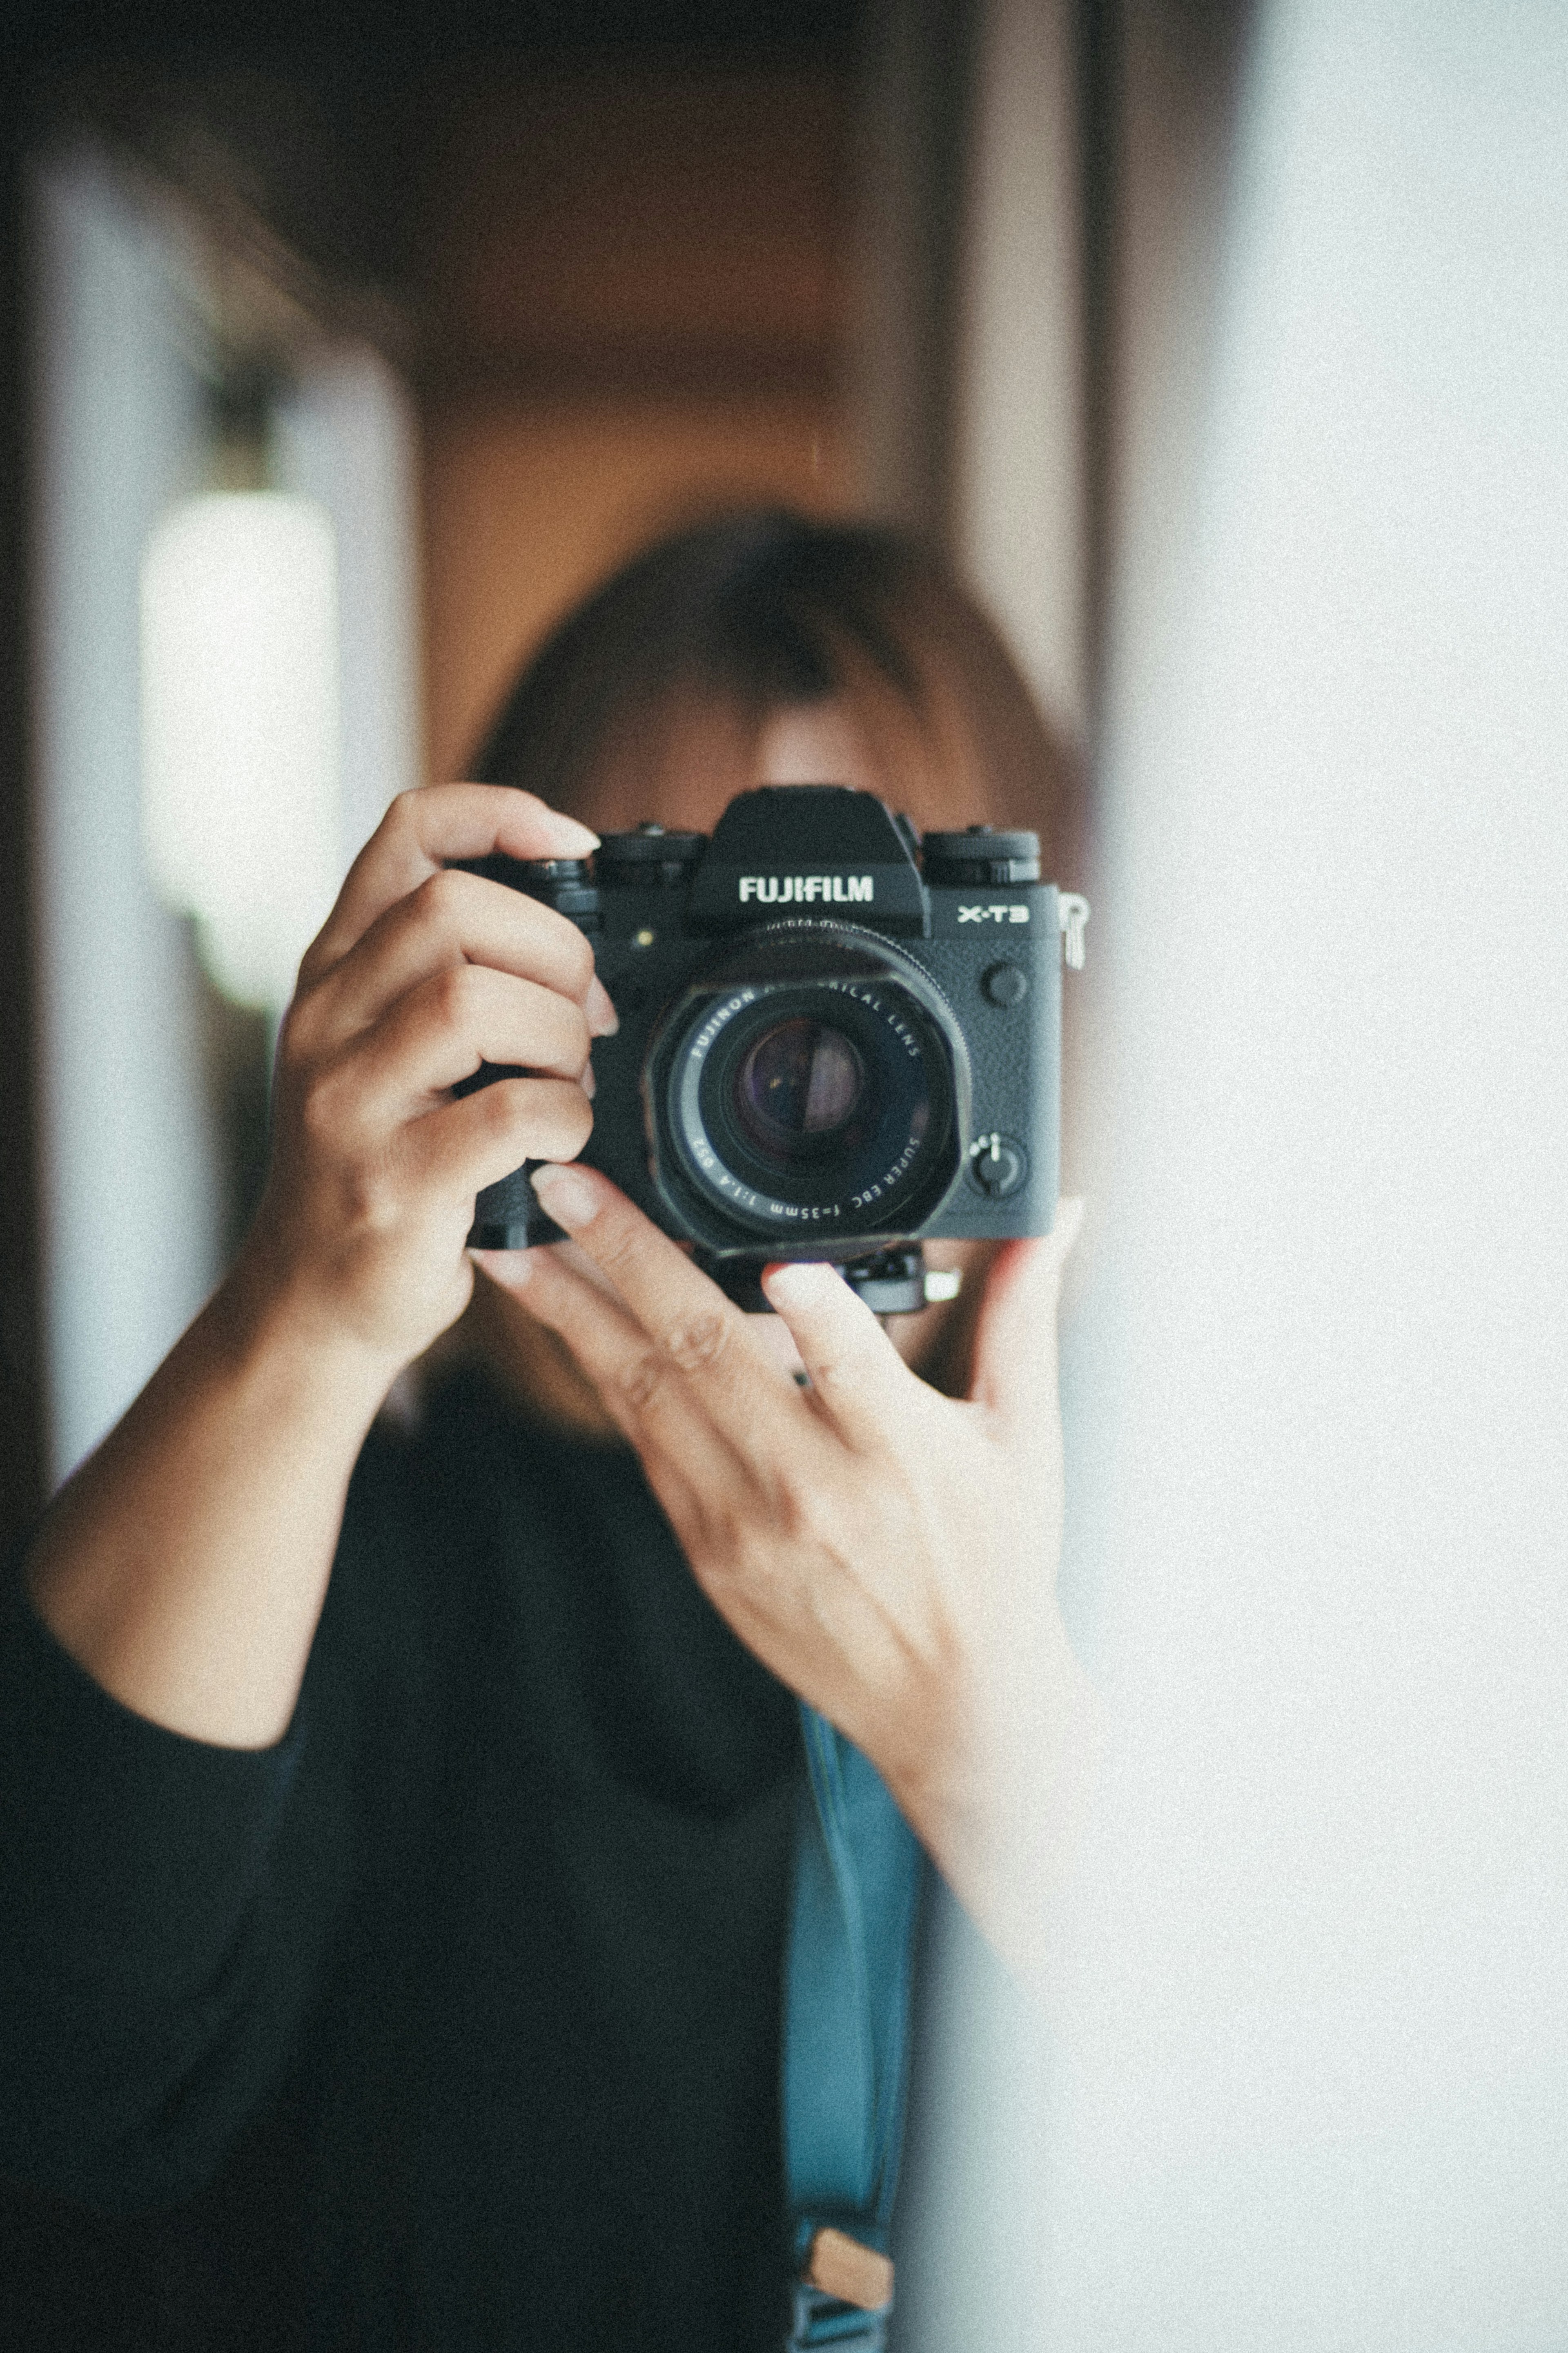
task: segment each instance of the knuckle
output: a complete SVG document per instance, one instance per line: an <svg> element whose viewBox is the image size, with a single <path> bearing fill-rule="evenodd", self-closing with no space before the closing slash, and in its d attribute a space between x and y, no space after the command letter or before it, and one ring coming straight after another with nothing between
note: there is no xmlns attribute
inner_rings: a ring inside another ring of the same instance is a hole
<svg viewBox="0 0 1568 2353"><path fill-rule="evenodd" d="M703 1313L668 1331L664 1341L666 1354L676 1366L685 1373L700 1373L715 1368L725 1354L731 1335L729 1319L721 1313Z"/></svg>
<svg viewBox="0 0 1568 2353"><path fill-rule="evenodd" d="M548 957L541 976L548 975L549 984L574 997L584 996L596 966L591 941L570 918L535 900L520 897L518 903L531 923L542 926L534 934L535 953Z"/></svg>
<svg viewBox="0 0 1568 2353"><path fill-rule="evenodd" d="M524 1090L520 1085L502 1082L480 1089L472 1099L475 1105L474 1116L486 1137L501 1143L520 1134L528 1121L528 1100Z"/></svg>
<svg viewBox="0 0 1568 2353"><path fill-rule="evenodd" d="M431 1002L437 1019L445 1028L464 1030L472 1026L478 1013L480 988L477 968L461 960L443 967L429 984Z"/></svg>
<svg viewBox="0 0 1568 2353"><path fill-rule="evenodd" d="M593 1042L586 1017L581 1007L574 1003L563 1006L563 1018L565 1024L564 1054L569 1062L580 1071L589 1062Z"/></svg>
<svg viewBox="0 0 1568 2353"><path fill-rule="evenodd" d="M749 1516L727 1496L718 1499L704 1498L704 1526L708 1555L707 1565L708 1579L712 1585L733 1588L749 1586L758 1566L755 1529Z"/></svg>
<svg viewBox="0 0 1568 2353"><path fill-rule="evenodd" d="M276 1059L280 1071L295 1072L302 1069L309 1059L311 1021L308 997L301 992L293 998L279 1027Z"/></svg>
<svg viewBox="0 0 1568 2353"><path fill-rule="evenodd" d="M653 1404L667 1381L669 1367L667 1361L652 1351L645 1351L638 1356L621 1376L620 1388L626 1406L635 1414L643 1414Z"/></svg>
<svg viewBox="0 0 1568 2353"><path fill-rule="evenodd" d="M840 1350L835 1354L817 1357L812 1367L812 1383L820 1391L833 1391L842 1396L854 1398L864 1390L866 1366L858 1363L853 1354Z"/></svg>
<svg viewBox="0 0 1568 2353"><path fill-rule="evenodd" d="M527 1019L533 1037L533 1064L562 1078L575 1077L588 1059L589 1041L585 1023L577 1007L551 991L537 991L526 1000Z"/></svg>
<svg viewBox="0 0 1568 2353"><path fill-rule="evenodd" d="M588 1140L593 1125L592 1109L580 1088L571 1082L525 1079L501 1082L479 1091L472 1099L485 1135L512 1146L517 1157L574 1158Z"/></svg>
<svg viewBox="0 0 1568 2353"><path fill-rule="evenodd" d="M446 929L458 920L466 897L466 886L469 878L457 870L441 868L421 882L411 895L413 906L422 918Z"/></svg>
<svg viewBox="0 0 1568 2353"><path fill-rule="evenodd" d="M579 1086L572 1085L565 1090L561 1115L562 1138L570 1147L567 1156L574 1158L586 1145L592 1134L594 1122L592 1106Z"/></svg>
<svg viewBox="0 0 1568 2353"><path fill-rule="evenodd" d="M420 787L406 788L395 796L388 806L382 821L382 830L389 834L406 836L416 833L419 824Z"/></svg>
<svg viewBox="0 0 1568 2353"><path fill-rule="evenodd" d="M773 1528L786 1543L816 1545L821 1532L822 1513L821 1499L809 1485L804 1485L790 1478L775 1482L769 1497L769 1514Z"/></svg>
<svg viewBox="0 0 1568 2353"><path fill-rule="evenodd" d="M296 996L324 974L328 967L328 954L322 944L329 927L324 924L304 951L296 973Z"/></svg>
<svg viewBox="0 0 1568 2353"><path fill-rule="evenodd" d="M319 1148L337 1143L343 1122L342 1087L335 1071L326 1071L314 1074L302 1088L300 1100L300 1121L307 1139Z"/></svg>
<svg viewBox="0 0 1568 2353"><path fill-rule="evenodd" d="M344 1174L347 1218L351 1229L363 1234L383 1236L395 1229L403 1216L403 1189L387 1157L378 1155L356 1161Z"/></svg>
<svg viewBox="0 0 1568 2353"><path fill-rule="evenodd" d="M586 935L573 926L571 939L564 950L573 995L585 995L595 971L595 961L592 945Z"/></svg>

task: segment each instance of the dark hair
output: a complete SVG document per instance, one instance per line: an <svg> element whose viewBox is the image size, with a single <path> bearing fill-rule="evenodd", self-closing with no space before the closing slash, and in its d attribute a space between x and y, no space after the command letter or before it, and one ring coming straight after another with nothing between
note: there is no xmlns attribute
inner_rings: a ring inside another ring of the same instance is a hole
<svg viewBox="0 0 1568 2353"><path fill-rule="evenodd" d="M1034 827L1061 849L1072 768L992 625L931 555L896 532L872 524L816 522L771 509L710 521L658 542L617 572L555 628L521 674L470 772L482 781L520 784L570 811L628 748L664 742L678 715L721 714L741 739L754 738L772 711L833 696L859 710L874 740L892 731L923 747L923 765L973 817Z"/></svg>

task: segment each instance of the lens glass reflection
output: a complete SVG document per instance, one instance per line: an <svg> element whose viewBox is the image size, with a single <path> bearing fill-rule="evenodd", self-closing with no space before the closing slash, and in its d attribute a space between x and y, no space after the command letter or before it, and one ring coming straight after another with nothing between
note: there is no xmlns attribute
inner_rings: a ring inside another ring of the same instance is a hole
<svg viewBox="0 0 1568 2353"><path fill-rule="evenodd" d="M786 1162L815 1152L838 1135L861 1106L866 1091L866 1068L855 1045L840 1029L804 1016L776 1024L754 1042L735 1076L734 1110L740 1128L756 1149Z"/></svg>

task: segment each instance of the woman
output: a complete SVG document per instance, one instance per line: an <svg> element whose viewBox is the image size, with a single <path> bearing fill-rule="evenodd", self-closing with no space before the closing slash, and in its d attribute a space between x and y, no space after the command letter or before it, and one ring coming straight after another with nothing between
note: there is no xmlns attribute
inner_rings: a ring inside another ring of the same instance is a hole
<svg viewBox="0 0 1568 2353"><path fill-rule="evenodd" d="M924 827L1047 818L1063 779L1048 739L992 632L932 566L886 533L762 515L704 527L653 550L564 624L522 678L470 785L427 788L389 810L305 960L279 1052L273 1169L257 1226L216 1297L44 1523L4 1646L13 1786L49 1793L9 1821L1 2006L25 2024L0 2083L0 2162L88 2205L123 2211L264 2181L270 2222L258 2296L316 2342L398 2346L777 2347L787 2263L779 2152L780 1972L800 1757L795 1693L822 1710L873 1760L938 1868L1006 1957L1026 1970L1089 1738L1085 1695L1054 1609L1061 1499L1051 1330L1067 1220L1046 1243L949 1247L966 1277L959 1303L880 1326L828 1269L793 1265L764 1278L774 1317L745 1317L605 1179L571 1165L591 1130L591 1042L616 1023L585 939L561 915L452 861L576 856L644 818L709 829L734 792L757 782L840 782L877 790ZM568 1247L474 1258L464 1250L475 1191L528 1158ZM395 1380L443 1335L411 1415L376 1418ZM532 1073L453 1097L483 1059Z"/></svg>

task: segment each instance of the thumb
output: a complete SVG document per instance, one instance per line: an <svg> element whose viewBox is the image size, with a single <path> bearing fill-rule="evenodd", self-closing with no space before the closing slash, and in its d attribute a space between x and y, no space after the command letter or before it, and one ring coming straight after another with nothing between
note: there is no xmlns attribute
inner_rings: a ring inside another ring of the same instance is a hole
<svg viewBox="0 0 1568 2353"><path fill-rule="evenodd" d="M1082 1224L1084 1202L1077 1197L1058 1200L1056 1219L1049 1235L1005 1243L989 1271L975 1328L970 1398L1008 1421L1036 1424L1040 1417L1056 1413L1058 1394L1057 1314L1063 1268Z"/></svg>

